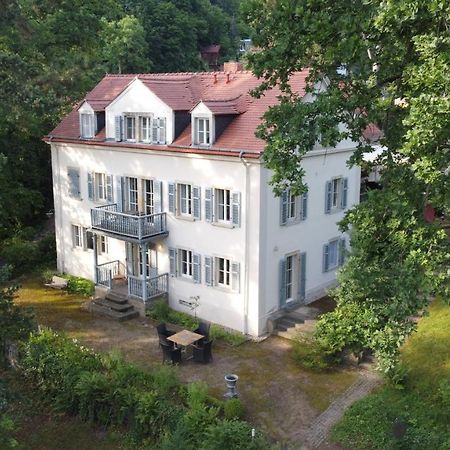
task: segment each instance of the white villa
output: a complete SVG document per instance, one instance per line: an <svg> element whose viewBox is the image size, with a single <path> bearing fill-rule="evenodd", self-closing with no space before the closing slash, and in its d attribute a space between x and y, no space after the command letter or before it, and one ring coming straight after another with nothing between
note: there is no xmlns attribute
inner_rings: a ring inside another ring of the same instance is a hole
<svg viewBox="0 0 450 450"><path fill-rule="evenodd" d="M268 321L282 309L318 299L335 283L335 271L342 263L346 238L340 233L336 224L343 216L346 209L359 201L360 171L358 167L348 168L346 163L355 146L351 141L343 141L335 148L317 147L304 158L308 194L296 198L286 191L281 198L275 197L268 183L271 174L261 161L265 143L254 135L263 113L276 102L280 91L272 90L260 99L253 98L247 93L261 82L249 72L239 71L236 63L229 63L223 72L123 75L107 75L45 139L51 147L53 176L58 270L90 279L107 290L113 289L120 276L128 298L136 305L148 306L158 297L165 294L172 308L189 313L193 302L197 303L196 316L256 337L266 332ZM304 93L306 71L292 75L291 85L299 93Z"/></svg>

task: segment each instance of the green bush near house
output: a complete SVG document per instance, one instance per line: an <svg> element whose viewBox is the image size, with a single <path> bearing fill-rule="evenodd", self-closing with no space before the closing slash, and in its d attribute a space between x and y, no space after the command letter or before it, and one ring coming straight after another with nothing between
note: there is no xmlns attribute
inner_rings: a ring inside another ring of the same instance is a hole
<svg viewBox="0 0 450 450"><path fill-rule="evenodd" d="M348 410L343 419L333 430L333 439L346 447L363 450L403 450L450 450L450 306L436 300L430 307L430 315L421 319L416 333L411 336L401 351L401 367L395 383L391 382L373 394L355 404ZM404 429L404 433L398 433L399 423Z"/></svg>
<svg viewBox="0 0 450 450"><path fill-rule="evenodd" d="M217 340L219 339L224 341L233 346L237 346L247 341L247 337L241 333L230 331L216 324L212 324L210 328L210 337Z"/></svg>
<svg viewBox="0 0 450 450"><path fill-rule="evenodd" d="M270 448L263 436L258 434L253 439L250 424L237 420L230 421L223 418L222 403L209 398L207 385L203 383L184 385L179 383L172 368L165 366L153 372L145 372L115 356L101 356L71 340L45 329L32 335L22 350L21 367L26 377L58 411L80 416L85 420L105 426L118 426L127 429L131 440L140 448L158 448L166 450L229 449L264 450Z"/></svg>
<svg viewBox="0 0 450 450"><path fill-rule="evenodd" d="M331 353L326 350L314 336L303 335L299 335L296 340L293 341L291 352L292 359L303 368L313 371L324 371L329 369L335 365L336 360Z"/></svg>
<svg viewBox="0 0 450 450"><path fill-rule="evenodd" d="M95 288L95 284L91 281L87 279L80 277L62 273L64 274L59 273L55 270L48 269L44 269L41 273L42 283L50 283L54 275L64 278L68 280L67 288L67 292L73 294L77 294L86 297L93 295Z"/></svg>
<svg viewBox="0 0 450 450"><path fill-rule="evenodd" d="M176 311L170 308L168 304L165 300L157 300L152 309L148 312L149 317L156 321L167 322L178 325L182 326L187 329L193 330L198 327L199 321L195 318L189 315L182 312Z"/></svg>

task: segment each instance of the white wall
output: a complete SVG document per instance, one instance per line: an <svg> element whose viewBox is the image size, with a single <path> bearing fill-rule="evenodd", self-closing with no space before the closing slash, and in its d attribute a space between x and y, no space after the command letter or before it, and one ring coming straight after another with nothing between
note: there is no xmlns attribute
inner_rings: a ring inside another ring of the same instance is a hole
<svg viewBox="0 0 450 450"><path fill-rule="evenodd" d="M335 269L322 274L323 245L333 238L341 236L336 223L344 217L344 211L329 214L325 214L325 185L327 180L339 176L348 177L347 209L359 202L360 178L360 170L358 166L348 170L346 162L353 151L331 150L326 151L313 151L304 157L302 164L306 172L305 181L308 186L308 212L306 220L290 225L280 226L280 198L275 198L270 186L266 183L270 180L271 174L267 169L263 169L263 179L261 183L266 186L263 210L261 249L262 256L260 272L260 279L263 280L261 304L260 329L264 329L268 317L279 309L279 264L286 254L295 251L306 252L306 303L316 299L325 294L327 288L335 283Z"/></svg>
<svg viewBox="0 0 450 450"><path fill-rule="evenodd" d="M166 118L166 140L167 144L173 143L174 135L174 115L173 110L147 88L140 80L136 79L109 105L105 108L106 118L106 139L115 139L115 117L127 113L137 113L154 114L155 117Z"/></svg>
<svg viewBox="0 0 450 450"><path fill-rule="evenodd" d="M202 255L202 284L197 284L178 278L169 278L169 293L170 303L173 308L188 312L185 306L179 305L179 300L189 300L190 296L200 296L200 306L197 310L198 316L237 330L258 334L259 260L258 252L259 232L260 163L252 163L247 167L237 158L221 158L188 154L174 154L114 148L109 149L102 146L52 143L52 159L54 176L55 214L58 244L58 268L67 272L94 279L94 252L72 248L71 223L90 227L90 209L97 205L87 198L87 172L99 172L125 176L129 175L141 178L153 178L163 182L163 210L168 211L167 182L191 182L202 187L202 220L192 221L180 219L171 214L167 213L168 238L157 242L159 273L169 272L168 247L181 247L191 249ZM208 223L204 219L204 191L205 187L219 187L241 192L241 226L237 228L226 228ZM240 263L240 293L233 293L204 285L204 255L228 257ZM81 200L69 198L68 191L67 167L80 167ZM125 260L125 246L122 240L109 239L110 249L109 255L98 261L103 262L116 259ZM246 267L246 248L249 252L247 271ZM247 185L250 190L250 198L245 193ZM246 322L244 308L248 309L248 319ZM249 273L248 287L244 276ZM251 207L246 203L251 198ZM246 246L246 233L249 237Z"/></svg>

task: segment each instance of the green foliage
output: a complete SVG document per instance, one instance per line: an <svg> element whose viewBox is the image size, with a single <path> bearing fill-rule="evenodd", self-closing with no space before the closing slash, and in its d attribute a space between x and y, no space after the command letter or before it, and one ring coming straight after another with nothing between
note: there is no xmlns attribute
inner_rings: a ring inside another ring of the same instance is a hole
<svg viewBox="0 0 450 450"><path fill-rule="evenodd" d="M0 448L7 450L15 448L18 446L17 440L12 437L12 435L16 428L15 423L7 412L8 404L8 399L6 394L6 390L3 384L4 383L0 383Z"/></svg>
<svg viewBox="0 0 450 450"><path fill-rule="evenodd" d="M65 274L59 275L68 280L67 289L68 293L77 294L84 296L90 296L94 294L95 284L91 281L87 279L81 277Z"/></svg>
<svg viewBox="0 0 450 450"><path fill-rule="evenodd" d="M241 400L237 398L227 400L224 404L224 415L225 419L229 420L236 419L243 419L245 416L245 408Z"/></svg>
<svg viewBox="0 0 450 450"><path fill-rule="evenodd" d="M182 312L176 311L171 309L168 304L166 300L157 300L152 309L149 313L149 315L153 320L172 323L172 324L176 324L188 329L194 330L198 327L199 321L195 318L189 315Z"/></svg>
<svg viewBox="0 0 450 450"><path fill-rule="evenodd" d="M1 353L0 360L3 364L3 353L5 344L9 341L14 342L26 338L34 326L32 310L21 308L14 304L14 297L18 287L14 286L8 285L7 280L9 276L8 266L0 269L0 345Z"/></svg>
<svg viewBox="0 0 450 450"><path fill-rule="evenodd" d="M328 347L323 345L314 337L306 335L300 335L293 343L291 351L291 356L296 363L307 369L315 371L323 371L331 368L336 362L336 358L332 356L335 354L330 351Z"/></svg>
<svg viewBox="0 0 450 450"><path fill-rule="evenodd" d="M210 328L210 337L217 340L222 340L233 346L237 346L247 341L246 336L240 333L228 330L216 324L212 324Z"/></svg>
<svg viewBox="0 0 450 450"><path fill-rule="evenodd" d="M446 30L450 16L447 1L408 0L400 2L354 1L349 9L346 3L327 0L312 0L306 5L285 0L251 0L244 5L244 15L254 32L253 39L259 50L248 56L250 66L264 81L253 95L262 95L266 89L279 85L284 93L281 102L266 113L257 134L267 142L263 157L267 167L273 171L272 184L276 195L288 187L296 194L306 190L302 160L318 140L326 148L335 146L340 140L349 139L358 144L349 161L349 165L362 164L365 155L373 153L375 146L363 134L368 126L376 125L382 132L380 154L365 167L382 166L382 190L370 192L366 202L349 210L341 224L341 230L350 234L352 252L339 274L339 287L334 293L337 303L336 311L323 315L318 325L317 336L322 345L337 353L347 349L358 354L368 348L375 353L381 372L395 375L399 348L414 329L411 319L426 307L430 295L441 294L448 301L450 255L447 238L442 230L424 220L424 206L430 204L442 211L450 211L449 143L450 139L450 100L447 94L450 65L450 39ZM288 82L291 72L309 68L306 92L314 97L313 102L299 100L298 93L291 91Z"/></svg>
<svg viewBox="0 0 450 450"><path fill-rule="evenodd" d="M259 433L256 434L254 439L252 439L252 427L246 422L234 420L224 420L218 422L208 428L205 441L202 444L200 448L203 450L262 450L270 448L267 443Z"/></svg>
<svg viewBox="0 0 450 450"><path fill-rule="evenodd" d="M32 335L24 347L21 363L24 373L33 385L37 386L46 398L57 410L79 415L85 420L106 426L115 425L126 427L137 446L144 444L154 448L194 450L198 448L210 449L203 443L217 436L224 439L235 430L237 434L233 439L237 446L228 448L243 448L244 443L249 443L251 438L247 432L251 427L247 424L240 426L236 420L231 424L218 418L222 409L208 395L207 385L203 383L195 383L182 387L177 380L173 368L163 367L151 373L145 372L125 362L118 355L101 356L71 340L45 329ZM256 442L264 442L262 437L258 436ZM249 449L256 448L250 445Z"/></svg>

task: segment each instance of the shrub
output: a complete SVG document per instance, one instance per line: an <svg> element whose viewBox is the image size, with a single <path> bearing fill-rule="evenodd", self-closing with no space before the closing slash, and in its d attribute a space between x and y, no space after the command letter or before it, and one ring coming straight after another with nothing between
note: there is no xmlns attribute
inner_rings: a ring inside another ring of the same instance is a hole
<svg viewBox="0 0 450 450"><path fill-rule="evenodd" d="M18 446L18 442L12 437L12 434L15 430L15 423L7 413L6 411L8 407L8 402L5 389L2 382L0 385L0 448L7 450L15 448Z"/></svg>
<svg viewBox="0 0 450 450"><path fill-rule="evenodd" d="M312 336L304 335L299 335L293 344L291 351L291 357L301 366L307 369L317 371L323 371L329 369L336 361L332 353L322 346L319 341Z"/></svg>
<svg viewBox="0 0 450 450"><path fill-rule="evenodd" d="M219 325L213 324L210 328L210 338L222 340L233 346L237 346L240 345L247 340L246 336L242 334L237 332L229 331Z"/></svg>
<svg viewBox="0 0 450 450"><path fill-rule="evenodd" d="M198 327L199 321L195 318L185 313L171 309L165 300L157 300L149 314L152 319L159 321L167 322L179 325L185 328L193 330Z"/></svg>
<svg viewBox="0 0 450 450"><path fill-rule="evenodd" d="M259 433L256 433L254 438L252 438L252 427L246 422L234 420L223 420L221 421L217 421L207 429L206 435L205 439L200 447L201 450L261 450L268 449L269 445Z"/></svg>
<svg viewBox="0 0 450 450"><path fill-rule="evenodd" d="M84 278L71 275L63 274L62 277L68 279L67 290L69 293L81 295L86 297L94 294L95 284L89 280Z"/></svg>
<svg viewBox="0 0 450 450"><path fill-rule="evenodd" d="M46 235L41 239L37 243L37 249L39 260L39 265L50 266L55 266L56 262L56 242L55 233L50 234Z"/></svg>
<svg viewBox="0 0 450 450"><path fill-rule="evenodd" d="M39 254L37 244L31 241L26 240L17 235L4 241L1 246L0 253L0 257L8 264L12 266L12 275L15 277L27 272L31 272L39 262Z"/></svg>
<svg viewBox="0 0 450 450"><path fill-rule="evenodd" d="M243 404L240 399L236 398L232 399L228 399L224 404L224 415L225 419L240 419L244 418L245 414L245 408Z"/></svg>

